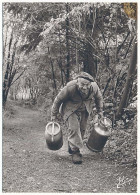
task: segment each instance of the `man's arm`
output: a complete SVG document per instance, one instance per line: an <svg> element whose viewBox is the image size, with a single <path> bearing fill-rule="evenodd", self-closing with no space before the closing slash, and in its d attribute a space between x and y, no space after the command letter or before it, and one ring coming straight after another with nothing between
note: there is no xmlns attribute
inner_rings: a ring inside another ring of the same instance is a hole
<svg viewBox="0 0 140 195"><path fill-rule="evenodd" d="M94 95L95 98L95 102L97 111L99 115L99 117L103 117L103 98L100 90L97 84L97 83L94 82L93 87L93 89L95 93L94 92L95 96Z"/></svg>
<svg viewBox="0 0 140 195"><path fill-rule="evenodd" d="M51 119L54 120L56 119L57 115L59 112L59 108L62 103L67 99L68 99L68 90L66 85L59 93L56 97L53 103L51 113Z"/></svg>

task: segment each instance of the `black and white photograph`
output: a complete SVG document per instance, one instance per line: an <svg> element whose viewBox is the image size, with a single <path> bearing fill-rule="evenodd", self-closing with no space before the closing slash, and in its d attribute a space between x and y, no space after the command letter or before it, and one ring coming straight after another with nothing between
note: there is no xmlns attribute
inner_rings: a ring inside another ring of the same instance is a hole
<svg viewBox="0 0 140 195"><path fill-rule="evenodd" d="M2 63L2 158L2 193L120 193L138 193L137 153L138 149L137 144L138 117L137 113L138 85L137 55L138 23L138 1L107 1L42 1L20 1L1 1L2 35L2 51L1 55Z"/></svg>

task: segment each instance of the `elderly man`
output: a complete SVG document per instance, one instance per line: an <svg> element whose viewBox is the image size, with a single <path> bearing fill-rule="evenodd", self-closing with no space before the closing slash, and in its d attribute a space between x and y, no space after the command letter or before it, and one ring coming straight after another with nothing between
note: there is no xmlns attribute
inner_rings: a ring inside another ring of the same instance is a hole
<svg viewBox="0 0 140 195"><path fill-rule="evenodd" d="M103 99L99 88L97 84L94 80L92 76L85 72L81 72L75 79L67 83L67 84L60 92L55 99L52 108L51 118L52 120L56 120L57 118L57 114L60 112L63 117L64 120L67 121L68 127L68 150L71 155L72 153L72 160L74 164L81 164L82 162L82 155L80 152L80 148L82 148L83 144L83 138L85 133L87 122L88 117L92 112L95 104L96 106L97 111L100 119L101 118L103 117Z"/></svg>

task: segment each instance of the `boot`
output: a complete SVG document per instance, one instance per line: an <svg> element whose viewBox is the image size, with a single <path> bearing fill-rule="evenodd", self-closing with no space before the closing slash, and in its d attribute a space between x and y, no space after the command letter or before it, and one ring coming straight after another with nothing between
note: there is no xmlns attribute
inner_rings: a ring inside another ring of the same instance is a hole
<svg viewBox="0 0 140 195"><path fill-rule="evenodd" d="M81 164L82 162L82 153L81 155L80 151L76 150L78 151L73 151L72 156L72 160L74 164Z"/></svg>
<svg viewBox="0 0 140 195"><path fill-rule="evenodd" d="M68 150L69 154L71 154L72 155L74 151L72 150L69 144L69 141L68 144ZM79 148L77 151L80 152Z"/></svg>

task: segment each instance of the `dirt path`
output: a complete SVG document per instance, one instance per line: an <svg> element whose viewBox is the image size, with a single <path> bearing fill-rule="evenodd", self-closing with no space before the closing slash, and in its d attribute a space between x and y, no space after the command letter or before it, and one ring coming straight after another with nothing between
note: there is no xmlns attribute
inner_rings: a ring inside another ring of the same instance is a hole
<svg viewBox="0 0 140 195"><path fill-rule="evenodd" d="M16 106L16 117L4 120L3 141L3 192L89 192L104 193L136 192L136 173L133 167L124 165L117 164L117 162L112 162L105 158L106 154L94 153L90 151L84 146L81 151L83 155L83 163L80 165L74 165L71 160L71 156L67 153L67 141L64 141L63 147L58 151L51 151L46 148L44 136L45 123L41 116L39 111L35 111L30 109Z"/></svg>

